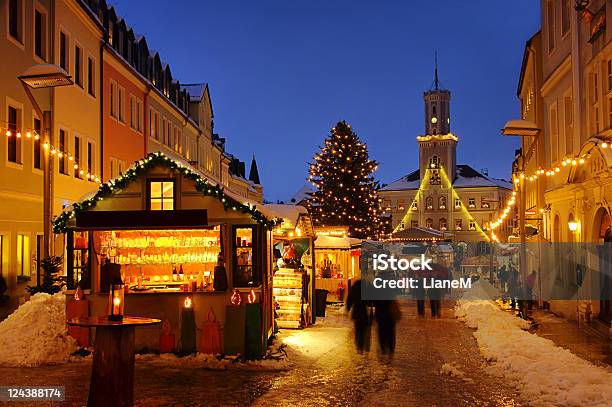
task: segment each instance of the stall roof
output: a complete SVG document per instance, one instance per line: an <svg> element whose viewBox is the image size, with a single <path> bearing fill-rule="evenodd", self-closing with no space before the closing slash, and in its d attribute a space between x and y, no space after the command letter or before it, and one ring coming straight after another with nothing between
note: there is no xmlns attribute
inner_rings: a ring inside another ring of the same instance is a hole
<svg viewBox="0 0 612 407"><path fill-rule="evenodd" d="M338 237L328 236L323 235L317 237L315 241L315 249L347 249L356 248L360 246L362 241L359 239L347 237Z"/></svg>
<svg viewBox="0 0 612 407"><path fill-rule="evenodd" d="M261 209L262 213L270 218L280 218L284 221L290 223L293 227L297 226L300 215L307 215L308 211L303 206L287 204L265 204Z"/></svg>
<svg viewBox="0 0 612 407"><path fill-rule="evenodd" d="M396 240L419 241L428 241L449 239L452 235L451 233L438 231L433 229L421 227L412 227L393 233L391 238Z"/></svg>
<svg viewBox="0 0 612 407"><path fill-rule="evenodd" d="M215 184L187 162L183 160L168 156L160 152L148 154L145 158L138 160L120 176L101 184L97 190L92 192L84 199L69 206L55 219L53 224L55 233L62 233L68 231L69 223L78 212L89 210L95 206L99 200L112 195L114 191L123 189L131 182L150 168L160 165L167 167L194 181L198 190L204 195L214 197L223 203L226 209L232 209L250 214L253 219L269 227L274 226L276 219L269 218L256 207L258 203L226 190L220 184Z"/></svg>

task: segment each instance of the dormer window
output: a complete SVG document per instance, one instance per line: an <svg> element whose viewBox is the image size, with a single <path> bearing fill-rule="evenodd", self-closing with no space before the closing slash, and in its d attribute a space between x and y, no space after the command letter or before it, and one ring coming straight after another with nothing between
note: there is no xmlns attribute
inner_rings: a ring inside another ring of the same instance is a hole
<svg viewBox="0 0 612 407"><path fill-rule="evenodd" d="M148 180L148 209L153 210L174 210L175 182L173 179L166 179L164 180Z"/></svg>

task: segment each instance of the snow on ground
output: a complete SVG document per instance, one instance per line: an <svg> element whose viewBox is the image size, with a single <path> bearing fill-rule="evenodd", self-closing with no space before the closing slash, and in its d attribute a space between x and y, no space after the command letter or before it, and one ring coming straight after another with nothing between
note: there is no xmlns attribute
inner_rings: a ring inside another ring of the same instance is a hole
<svg viewBox="0 0 612 407"><path fill-rule="evenodd" d="M534 406L609 406L612 399L612 374L605 369L594 365L584 360L565 349L558 347L551 341L525 331L529 326L528 322L501 310L491 301L460 300L455 311L456 315L470 327L476 329L474 334L481 352L493 364L486 370L495 376L507 379L517 384L525 396ZM484 289L477 284L473 285L473 290Z"/></svg>
<svg viewBox="0 0 612 407"><path fill-rule="evenodd" d="M467 381L471 381L471 379L467 378L465 378L465 373L458 368L452 363L445 363L441 366L440 373L444 375L448 375L454 377L461 378Z"/></svg>
<svg viewBox="0 0 612 407"><path fill-rule="evenodd" d="M45 364L61 363L67 361L72 353L77 350L77 345L75 340L67 334L65 308L65 296L62 292L54 295L38 293L22 305L6 319L0 323L0 364L12 366L31 366Z"/></svg>
<svg viewBox="0 0 612 407"><path fill-rule="evenodd" d="M198 354L180 357L174 354L137 354L135 357L137 362L145 362L153 364L159 364L165 367L170 366L180 367L184 366L197 367L212 370L238 370L261 371L282 371L290 368L291 364L287 358L281 358L280 360L272 359L267 359L248 361L243 362L232 358L226 358L218 359L215 355L196 353Z"/></svg>

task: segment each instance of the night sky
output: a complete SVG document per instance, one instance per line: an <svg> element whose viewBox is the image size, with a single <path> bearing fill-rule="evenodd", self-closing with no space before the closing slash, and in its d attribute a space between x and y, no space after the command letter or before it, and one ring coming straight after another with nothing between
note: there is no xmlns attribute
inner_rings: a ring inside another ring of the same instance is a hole
<svg viewBox="0 0 612 407"><path fill-rule="evenodd" d="M418 168L417 135L422 134L424 126L422 94L433 82L434 51L438 52L439 69L441 84L452 91L451 110L451 131L459 136L458 163L467 163L479 170L487 167L491 176L509 178L511 163L518 140L501 136L499 131L507 120L520 117L516 91L524 44L539 28L540 2L533 0L491 1L373 1L341 0L175 1L111 0L117 11L135 31L146 36L149 47L160 52L162 60L170 64L174 78L183 83L209 82L215 117L215 131L227 139L226 150L250 164L251 155L256 155L266 198L273 201L289 199L306 181L308 163L337 120L346 120L368 145L371 157L382 163L375 176L384 183L390 182Z"/></svg>

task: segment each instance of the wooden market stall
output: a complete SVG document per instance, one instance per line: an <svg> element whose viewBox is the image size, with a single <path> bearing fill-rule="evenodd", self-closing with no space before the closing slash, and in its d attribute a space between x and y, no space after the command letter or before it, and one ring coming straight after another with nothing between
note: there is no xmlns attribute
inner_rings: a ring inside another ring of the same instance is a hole
<svg viewBox="0 0 612 407"><path fill-rule="evenodd" d="M361 240L356 238L331 236L327 235L318 235L315 241L315 253L316 285L317 289L323 289L329 292L327 299L328 302L345 302L349 286L351 281L360 277L360 272L359 265Z"/></svg>
<svg viewBox="0 0 612 407"><path fill-rule="evenodd" d="M314 247L314 230L310 216L305 207L287 204L266 204L263 209L264 213L269 217L281 220L273 230L274 259L273 270L273 299L277 328L302 328L314 323L317 313L313 312L315 299L315 282L313 265Z"/></svg>
<svg viewBox="0 0 612 407"><path fill-rule="evenodd" d="M124 286L124 314L162 319L164 328L143 328L136 333L136 348L175 350L180 351L187 346L201 350L246 354L251 357L262 356L273 321L270 280L271 248L271 232L274 222L257 209L254 203L233 194L204 178L187 163L173 160L161 153L154 153L139 161L118 178L101 185L95 195L75 204L56 219L54 226L56 233L66 233L66 256L68 289L74 289L77 285L84 289L90 315L109 315L109 290L119 277ZM191 318L196 326L185 331L185 325Z"/></svg>

